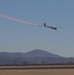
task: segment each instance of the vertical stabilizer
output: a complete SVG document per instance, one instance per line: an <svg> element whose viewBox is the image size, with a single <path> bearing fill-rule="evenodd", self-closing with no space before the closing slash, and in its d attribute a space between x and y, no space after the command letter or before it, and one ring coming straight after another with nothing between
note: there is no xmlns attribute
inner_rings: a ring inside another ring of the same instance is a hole
<svg viewBox="0 0 74 75"><path fill-rule="evenodd" d="M46 23L44 23L44 26L46 26Z"/></svg>

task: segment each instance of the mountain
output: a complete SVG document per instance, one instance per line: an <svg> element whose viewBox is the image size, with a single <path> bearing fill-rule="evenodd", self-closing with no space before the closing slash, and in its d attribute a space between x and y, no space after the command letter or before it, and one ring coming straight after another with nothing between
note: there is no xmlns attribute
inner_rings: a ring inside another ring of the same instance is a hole
<svg viewBox="0 0 74 75"><path fill-rule="evenodd" d="M36 50L33 50L29 52L25 53L25 57L44 57L57 58L61 58L61 56L54 54L48 52L43 50L38 49L34 49Z"/></svg>
<svg viewBox="0 0 74 75"><path fill-rule="evenodd" d="M34 49L36 50L33 50L29 52L24 53L18 52L13 53L5 52L0 52L0 65L26 65L39 64L59 64L63 63L64 64L69 64L67 63L71 64L69 63L74 63L74 58L66 58L55 54L42 50L38 49Z"/></svg>
<svg viewBox="0 0 74 75"><path fill-rule="evenodd" d="M5 52L0 52L0 57L44 57L57 58L61 58L61 56L48 52L43 50L38 49L34 49L36 50L33 50L29 52L24 53L18 52L13 53Z"/></svg>

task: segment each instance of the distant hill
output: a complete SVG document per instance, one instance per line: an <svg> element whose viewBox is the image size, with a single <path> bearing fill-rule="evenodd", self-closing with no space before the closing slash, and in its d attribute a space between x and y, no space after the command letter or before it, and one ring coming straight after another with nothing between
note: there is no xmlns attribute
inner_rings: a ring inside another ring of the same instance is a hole
<svg viewBox="0 0 74 75"><path fill-rule="evenodd" d="M29 52L24 53L18 52L13 53L5 52L0 52L0 57L44 57L57 58L61 58L62 56L57 55L43 50L38 49L34 49L36 50L33 50Z"/></svg>
<svg viewBox="0 0 74 75"><path fill-rule="evenodd" d="M73 64L74 62L74 58L66 58L55 54L42 50L38 49L34 49L36 50L33 50L29 52L24 53L18 52L13 53L5 52L0 52L0 65L26 65L39 64Z"/></svg>
<svg viewBox="0 0 74 75"><path fill-rule="evenodd" d="M33 50L24 54L26 55L24 56L29 57L44 57L57 58L61 58L61 56L54 54L48 52L43 50L38 49L34 49L36 50Z"/></svg>

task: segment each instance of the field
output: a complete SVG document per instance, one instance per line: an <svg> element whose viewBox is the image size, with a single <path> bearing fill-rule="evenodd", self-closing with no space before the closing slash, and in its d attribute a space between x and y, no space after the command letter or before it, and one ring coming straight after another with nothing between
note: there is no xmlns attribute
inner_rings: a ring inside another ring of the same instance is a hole
<svg viewBox="0 0 74 75"><path fill-rule="evenodd" d="M0 66L0 75L74 75L74 66L73 65L69 65L65 66L64 64L64 66L60 65L61 66L57 65L53 65L55 66L51 65L49 66L25 66L27 67L23 66Z"/></svg>

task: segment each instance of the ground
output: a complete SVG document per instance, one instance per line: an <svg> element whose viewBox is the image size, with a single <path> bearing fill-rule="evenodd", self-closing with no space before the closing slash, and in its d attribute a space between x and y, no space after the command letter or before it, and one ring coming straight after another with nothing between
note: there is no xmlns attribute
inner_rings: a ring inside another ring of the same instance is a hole
<svg viewBox="0 0 74 75"><path fill-rule="evenodd" d="M70 65L68 66L63 67L65 66L58 66L60 67L58 68L55 67L59 67L55 65L56 66L25 66L27 67L23 66L1 66L0 69L0 75L74 75L74 68L71 64L71 68ZM42 67L43 67L43 68L42 69ZM44 69L44 67L45 67L45 68ZM46 69L46 67L47 67L47 68ZM49 67L51 68L48 68ZM53 67L53 68L52 69L52 67ZM61 69L61 67L62 67L62 68ZM66 67L66 68L65 69L65 67Z"/></svg>

